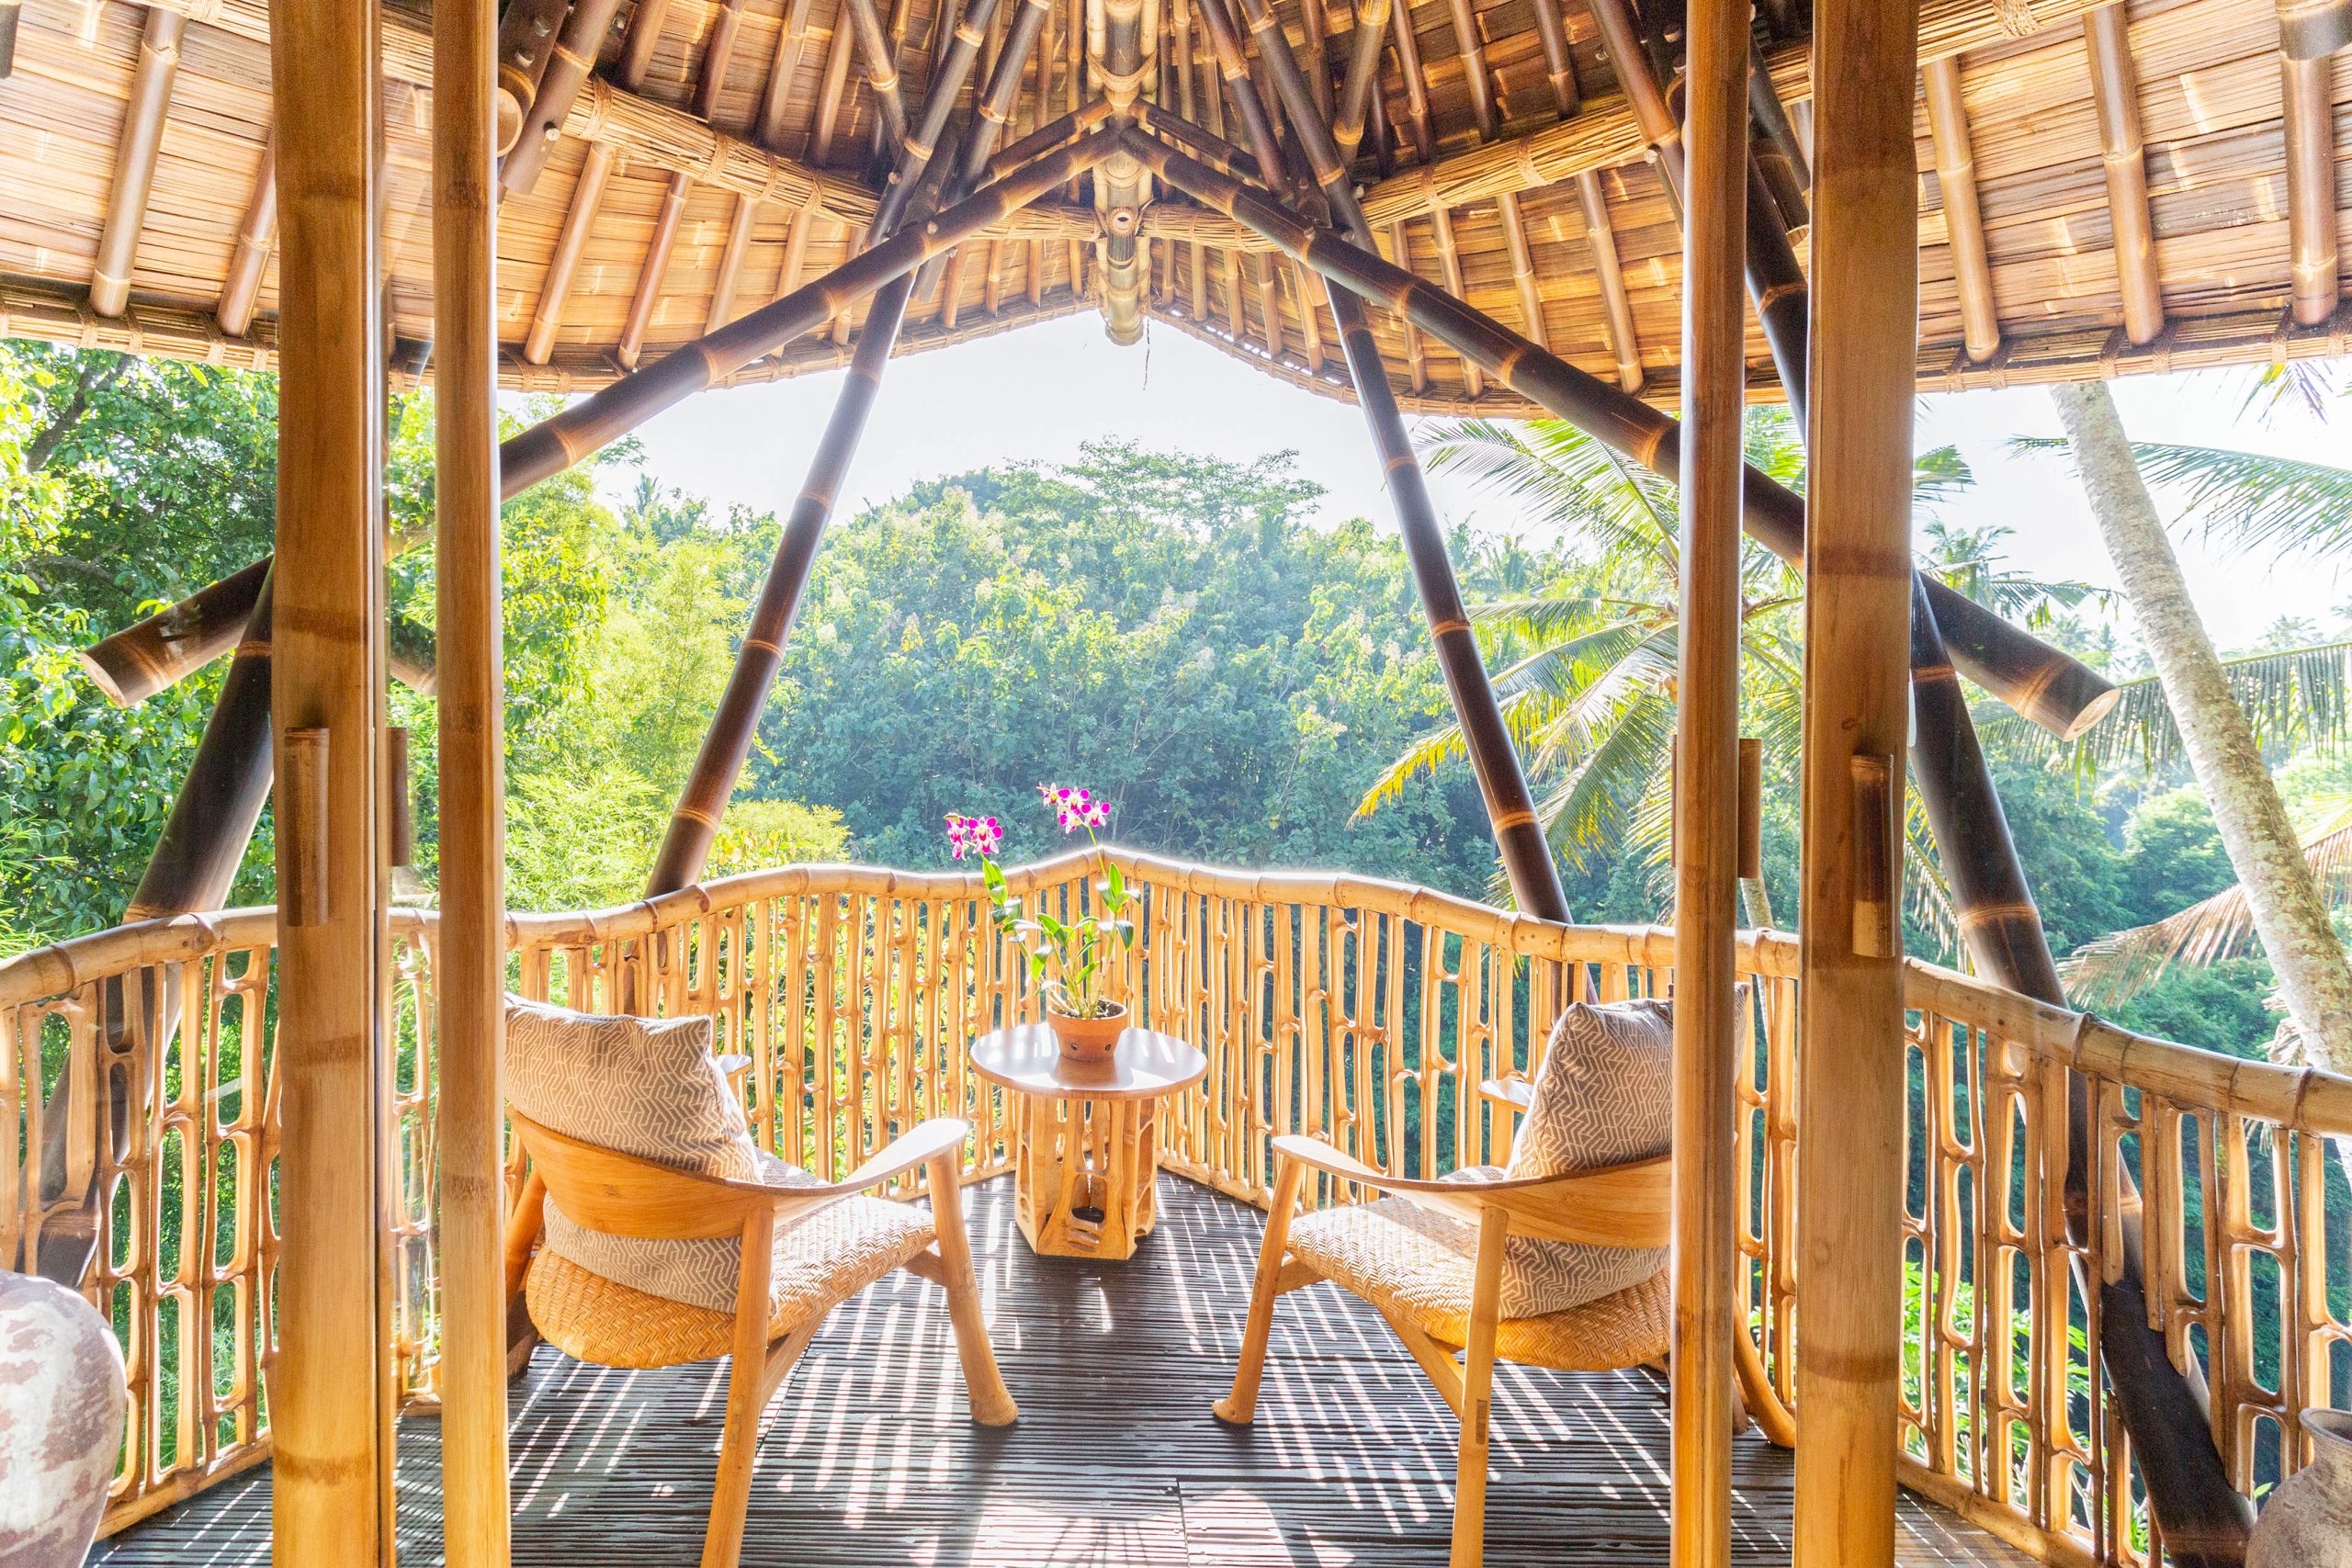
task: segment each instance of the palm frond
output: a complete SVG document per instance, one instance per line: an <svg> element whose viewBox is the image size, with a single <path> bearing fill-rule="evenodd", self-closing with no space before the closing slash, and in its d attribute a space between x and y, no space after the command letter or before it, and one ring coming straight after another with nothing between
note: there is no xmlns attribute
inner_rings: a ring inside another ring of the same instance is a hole
<svg viewBox="0 0 2352 1568"><path fill-rule="evenodd" d="M2256 934L2242 885L2233 886L2161 920L2111 934L2081 947L2059 965L2070 997L2084 1009L2113 1008L2143 992L2177 964L2205 965L2240 955L2254 944ZM2352 904L2352 807L2341 807L2303 842L2304 858L2322 896L2333 909Z"/></svg>
<svg viewBox="0 0 2352 1568"><path fill-rule="evenodd" d="M2352 638L2279 651L2240 656L2221 661L2232 693L2252 725L2257 744L2267 751L2304 746L2333 748L2352 738ZM2064 742L2004 707L1979 714L1979 728L1988 742L1997 742L2021 755L2053 761L2061 757L2081 776L2137 762L2148 773L2161 771L2182 758L2182 740L2157 676L2151 675L2119 683L2116 706L2074 742Z"/></svg>
<svg viewBox="0 0 2352 1568"><path fill-rule="evenodd" d="M1476 482L1518 499L1611 558L1641 558L1673 570L1677 507L1671 484L1630 462L1578 429L1557 420L1541 420L1512 427L1489 420L1433 421L1420 429L1418 438L1433 469L1461 471Z"/></svg>
<svg viewBox="0 0 2352 1568"><path fill-rule="evenodd" d="M1553 848L1578 870L1588 870L1605 861L1623 842L1632 804L1663 769L1674 726L1674 706L1659 691L1648 690L1623 706L1593 747L1566 775L1558 787L1538 804L1538 818Z"/></svg>
<svg viewBox="0 0 2352 1568"><path fill-rule="evenodd" d="M2135 441L2132 449L2141 472L2151 486L2183 486L2182 519L2199 525L2207 536L2254 549L2306 550L2322 555L2352 554L2352 469L2314 462L2230 449ZM2066 451L2064 438L2025 437L2011 443L2019 451Z"/></svg>

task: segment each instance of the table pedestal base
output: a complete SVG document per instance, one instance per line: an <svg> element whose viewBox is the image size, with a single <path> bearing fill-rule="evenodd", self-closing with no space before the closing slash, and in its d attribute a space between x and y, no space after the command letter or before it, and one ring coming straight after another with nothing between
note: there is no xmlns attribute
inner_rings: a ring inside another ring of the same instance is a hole
<svg viewBox="0 0 2352 1568"><path fill-rule="evenodd" d="M1015 1096L1018 1122L1016 1222L1023 1236L1039 1255L1120 1260L1129 1258L1155 1223L1159 1105L1157 1099L1087 1100L1022 1094Z"/></svg>

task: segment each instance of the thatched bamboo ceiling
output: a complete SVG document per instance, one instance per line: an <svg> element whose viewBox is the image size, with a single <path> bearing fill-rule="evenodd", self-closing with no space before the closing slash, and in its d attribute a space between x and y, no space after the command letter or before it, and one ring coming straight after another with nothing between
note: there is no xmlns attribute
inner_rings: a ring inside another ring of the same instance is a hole
<svg viewBox="0 0 2352 1568"><path fill-rule="evenodd" d="M2341 56L2289 60L2277 0L2142 0L2097 15L2080 0L1922 0L1922 385L2003 384L2346 351L2352 316L2340 303L2352 74ZM537 180L501 209L499 282L510 385L563 390L610 380L641 291L649 357L837 265L859 241L880 182L876 107L841 0L640 0L623 6ZM0 333L257 366L269 363L277 284L256 186L270 130L266 0L169 0L165 15L120 0L25 0L11 75L0 80ZM1543 341L1601 378L1637 356L1645 396L1672 398L1679 341L1679 239L1673 207L1599 42L1587 0L1425 0L1385 45L1374 116L1355 164L1368 214L1413 268L1522 331L1536 302ZM1146 210L1149 315L1293 381L1339 392L1345 372L1322 291L1223 220L1163 191ZM1085 185L968 244L910 313L902 353L983 335L1101 305L1094 198ZM427 14L407 0L386 9L389 288L399 333L419 344L429 334ZM1143 96L1218 130L1228 122L1193 0L1146 0L1155 43ZM1101 94L1085 57L1085 0L1056 0L1009 134L1018 135ZM1510 394L1467 384L1460 360L1376 313L1383 346L1409 406L1522 412ZM1810 83L1800 0L1767 0L1758 20L1770 73L1803 142ZM918 106L959 0L888 0L907 102ZM1352 0L1280 0L1294 44L1342 79L1359 9ZM842 363L854 321L760 363L737 379L775 378ZM1564 118L1532 6L1558 6L1580 106ZM1608 221L1634 341L1613 338L1591 215ZM2312 53L2341 37L2341 3L2309 24L2290 16L2296 47ZM673 243L649 282L648 255L673 193L683 199ZM1760 334L1750 334L1754 380L1773 378ZM1472 87L1491 89L1491 139ZM1399 69L1408 38L1420 69Z"/></svg>

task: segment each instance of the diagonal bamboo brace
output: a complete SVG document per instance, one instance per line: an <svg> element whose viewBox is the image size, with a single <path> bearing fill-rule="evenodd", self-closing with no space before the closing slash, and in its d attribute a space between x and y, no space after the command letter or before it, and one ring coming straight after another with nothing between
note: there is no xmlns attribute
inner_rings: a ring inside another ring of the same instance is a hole
<svg viewBox="0 0 2352 1568"><path fill-rule="evenodd" d="M1132 152L1166 182L1262 236L1285 254L1409 321L1515 391L1669 479L1679 472L1679 427L1675 420L1560 359L1454 297L1306 219L1257 190L1137 131L1124 131ZM2095 671L1940 583L1930 583L1927 592L1959 670L2007 705L2061 737L2072 739L2103 716L2118 698L2114 686ZM1752 467L1745 479L1746 532L1786 560L1803 560L1804 501Z"/></svg>

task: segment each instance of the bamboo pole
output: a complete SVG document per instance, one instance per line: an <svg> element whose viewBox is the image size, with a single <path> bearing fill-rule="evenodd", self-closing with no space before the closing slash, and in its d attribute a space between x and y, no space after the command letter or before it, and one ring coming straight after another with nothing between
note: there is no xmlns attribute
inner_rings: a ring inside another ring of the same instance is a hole
<svg viewBox="0 0 2352 1568"><path fill-rule="evenodd" d="M13 74L16 47L20 24L21 0L0 0L0 80L5 80Z"/></svg>
<svg viewBox="0 0 2352 1568"><path fill-rule="evenodd" d="M715 331L731 320L741 274L755 230L758 204L749 197L738 196L735 201L727 236L715 277L713 290L706 314L705 332Z"/></svg>
<svg viewBox="0 0 2352 1568"><path fill-rule="evenodd" d="M1339 97L1334 124L1334 135L1345 156L1351 163L1363 139L1368 109L1375 97L1381 52L1395 0L1357 0L1354 27L1348 64Z"/></svg>
<svg viewBox="0 0 2352 1568"><path fill-rule="evenodd" d="M1679 473L1679 427L1673 419L1545 352L1474 308L1232 179L1159 143L1137 138L1138 153L1164 180L1262 236L1277 249L1408 319L1556 417L1577 424L1624 456L1670 479ZM1939 582L1927 589L1962 671L2021 713L2062 734L2078 734L2113 705L2114 688L2095 673ZM1790 561L1802 559L1804 532L1804 502L1752 468L1747 474L1744 517L1747 533Z"/></svg>
<svg viewBox="0 0 2352 1568"><path fill-rule="evenodd" d="M1916 0L1819 0L1815 11L1817 110L1805 582L1800 1015L1798 1269L1805 1294L1797 1323L1795 1568L1833 1568L1894 1560L1902 1314L1902 1230L1905 1104L1905 1011L1899 939L1858 945L1854 913L1865 889L1899 886L1900 763L1907 732L1914 349L1917 336ZM1858 768L1887 769L1883 792L1858 789Z"/></svg>
<svg viewBox="0 0 2352 1568"><path fill-rule="evenodd" d="M2126 333L2134 344L2149 344L2163 330L2165 312L2158 276L2134 67L2132 61L2125 8L2119 1L2086 13L2084 27L2113 231L2114 252Z"/></svg>
<svg viewBox="0 0 2352 1568"><path fill-rule="evenodd" d="M435 559L439 823L439 932L434 953L438 1090L435 1101L441 1281L442 1488L446 1560L450 1568L506 1568L511 1555L505 1392L508 1294L505 1285L503 1054L505 977L503 712L497 416L495 31L493 0L438 0L435 10L434 230ZM532 112L535 120L576 64L583 71L610 24L614 0L579 0Z"/></svg>
<svg viewBox="0 0 2352 1568"><path fill-rule="evenodd" d="M910 271L901 271L876 294L844 384L785 528L729 677L648 878L649 898L688 886L699 878L728 802L746 760L781 660L783 645L872 409L916 282ZM975 64L993 0L975 0L932 88L919 130L904 142L900 164L877 215L877 231L886 239L903 213L926 209L933 186L920 180L928 169L949 109ZM1025 3L992 70L961 162L969 168L981 166L1008 119L1029 51L1044 23L1046 6Z"/></svg>
<svg viewBox="0 0 2352 1568"><path fill-rule="evenodd" d="M1975 164L1962 96L1959 61L1954 57L1926 63L1923 75L1939 191L1945 217L1963 326L1963 346L1970 359L1982 363L1996 353L2000 337L1976 183Z"/></svg>
<svg viewBox="0 0 2352 1568"><path fill-rule="evenodd" d="M594 224L604 191L616 158L608 143L591 143L571 197L569 209L548 267L524 346L524 358L529 364L545 365L549 358L576 267Z"/></svg>
<svg viewBox="0 0 2352 1568"><path fill-rule="evenodd" d="M1567 921L1569 909L1530 790L1489 682L1445 547L1443 529L1388 382L1384 363L1357 296L1344 289L1330 292L1330 303L1352 380L1374 446L1449 694L1518 908L1543 919ZM1242 12L1259 43L1260 56L1290 115L1309 170L1339 221L1376 256L1376 241L1356 199L1330 127L1317 107L1283 30L1272 22L1269 0L1241 0ZM1227 75L1256 143L1261 169L1279 179L1280 158L1261 114L1252 115L1246 100L1255 90L1228 69ZM1222 51L1231 35L1228 22L1217 39ZM1204 15L1217 8L1217 0L1204 0Z"/></svg>
<svg viewBox="0 0 2352 1568"><path fill-rule="evenodd" d="M90 295L91 309L99 316L120 316L128 303L131 274L150 197L162 133L179 62L187 17L170 10L150 9L146 15L130 86L129 105L117 147L114 172L94 264Z"/></svg>
<svg viewBox="0 0 2352 1568"><path fill-rule="evenodd" d="M1576 176L1578 199L1600 286L1621 389L1629 394L1638 393L1645 381L1639 341L1604 191L1598 175L1587 171Z"/></svg>
<svg viewBox="0 0 2352 1568"><path fill-rule="evenodd" d="M2326 51L2306 57L2296 52L2297 35L2292 26L2293 0L2280 0L2281 46L2279 60L2285 138L2293 318L2309 327L2327 322L2338 306L2341 265L2335 192L2335 143L2331 84L2333 66Z"/></svg>
<svg viewBox="0 0 2352 1568"><path fill-rule="evenodd" d="M1689 10L1686 147L1688 189L1683 292L1680 609L1674 818L1675 925L1671 1417L1671 1560L1676 1568L1728 1568L1731 1549L1732 1437L1738 1414L1733 1339L1748 1332L1738 1304L1737 1039L1746 1033L1737 1011L1736 938L1741 852L1739 705L1743 456L1746 379L1743 283L1750 181L1747 80L1749 41L1747 0L1695 0Z"/></svg>
<svg viewBox="0 0 2352 1568"><path fill-rule="evenodd" d="M569 0L510 0L501 15L498 39L498 148L503 154L521 132L525 116L551 62L553 45ZM384 29L389 52L408 67L404 76L417 85L430 87L432 80L430 33L424 29L396 27ZM217 23L226 18L217 10L200 18Z"/></svg>
<svg viewBox="0 0 2352 1568"><path fill-rule="evenodd" d="M322 0L277 7L271 72L277 124L304 128L281 147L281 363L273 718L282 777L300 734L322 730L322 831L295 823L277 839L281 885L297 890L306 863L321 867L327 904L312 925L288 925L279 933L277 1048L281 1210L276 1349L269 1393L276 1471L272 1501L274 1561L282 1568L390 1560L393 1529L388 1155L381 1143L389 1089L389 888L380 829L383 706L384 543L380 487L385 421L379 218L381 209L379 8L370 0Z"/></svg>
<svg viewBox="0 0 2352 1568"><path fill-rule="evenodd" d="M274 127L266 144L215 311L220 332L232 337L243 337L251 324L263 278L275 244L277 223L277 138Z"/></svg>
<svg viewBox="0 0 2352 1568"><path fill-rule="evenodd" d="M546 69L521 118L520 127L500 171L501 188L514 195L531 191L582 88L594 67L617 12L619 0L577 0L551 47Z"/></svg>
<svg viewBox="0 0 2352 1568"><path fill-rule="evenodd" d="M616 347L616 357L625 368L634 370L639 362L643 341L659 295L661 281L678 232L692 182L683 174L673 174L666 186L641 267L639 280Z"/></svg>
<svg viewBox="0 0 2352 1568"><path fill-rule="evenodd" d="M770 151L779 148L786 131L786 118L793 101L793 90L808 34L808 16L812 0L791 0L779 29L775 51L763 89L757 122L757 139Z"/></svg>
<svg viewBox="0 0 2352 1568"><path fill-rule="evenodd" d="M707 336L687 344L502 444L502 488L508 498L575 463L657 413L776 348L820 326L884 283L1000 221L1107 155L1114 131L1098 131L1046 155L916 227L902 229L824 276Z"/></svg>
<svg viewBox="0 0 2352 1568"><path fill-rule="evenodd" d="M274 611L268 563L265 561L241 639L178 795L124 917L125 921L223 908L270 790L269 716L272 704L271 619Z"/></svg>
<svg viewBox="0 0 2352 1568"><path fill-rule="evenodd" d="M641 86L649 70L671 6L671 0L639 0L631 17L616 76L622 86L633 92Z"/></svg>

